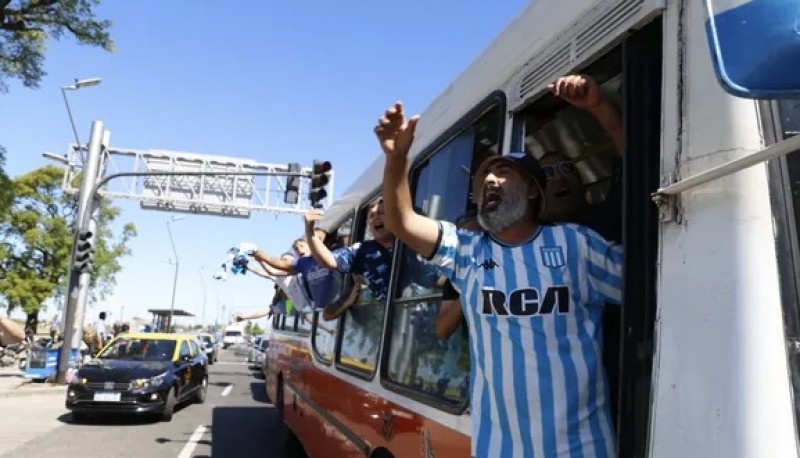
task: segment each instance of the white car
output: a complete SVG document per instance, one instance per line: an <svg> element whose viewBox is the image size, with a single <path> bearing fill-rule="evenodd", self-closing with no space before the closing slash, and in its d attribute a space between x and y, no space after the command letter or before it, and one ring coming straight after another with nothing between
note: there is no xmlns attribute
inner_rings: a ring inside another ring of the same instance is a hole
<svg viewBox="0 0 800 458"><path fill-rule="evenodd" d="M242 328L238 326L229 326L225 328L222 341L223 349L225 349L245 342L244 333Z"/></svg>

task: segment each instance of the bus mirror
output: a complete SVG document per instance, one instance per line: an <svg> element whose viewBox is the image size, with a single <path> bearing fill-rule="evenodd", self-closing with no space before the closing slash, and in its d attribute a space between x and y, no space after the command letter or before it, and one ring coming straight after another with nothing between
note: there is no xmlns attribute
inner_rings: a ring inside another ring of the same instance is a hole
<svg viewBox="0 0 800 458"><path fill-rule="evenodd" d="M800 96L800 2L796 0L706 0L706 32L717 78L725 91L735 96L752 99L793 98Z"/></svg>

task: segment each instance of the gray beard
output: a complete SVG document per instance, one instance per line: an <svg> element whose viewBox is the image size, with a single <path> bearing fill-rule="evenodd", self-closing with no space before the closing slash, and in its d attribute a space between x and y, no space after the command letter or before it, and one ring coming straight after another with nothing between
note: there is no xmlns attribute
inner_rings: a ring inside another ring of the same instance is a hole
<svg viewBox="0 0 800 458"><path fill-rule="evenodd" d="M491 233L497 233L507 228L520 220L525 216L529 203L527 197L527 190L522 187L521 188L507 194L501 195L502 200L495 210L489 211L479 208L478 215L478 221L483 228Z"/></svg>

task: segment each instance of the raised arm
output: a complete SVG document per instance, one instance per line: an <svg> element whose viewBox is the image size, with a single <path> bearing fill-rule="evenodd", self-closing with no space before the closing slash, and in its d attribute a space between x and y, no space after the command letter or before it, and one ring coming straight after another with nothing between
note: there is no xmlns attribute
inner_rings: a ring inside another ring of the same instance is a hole
<svg viewBox="0 0 800 458"><path fill-rule="evenodd" d="M576 107L591 113L611 138L618 154L622 155L624 151L624 135L623 126L620 114L617 109L603 94L596 82L589 75L569 75L560 78L554 83L549 86L554 95Z"/></svg>
<svg viewBox="0 0 800 458"><path fill-rule="evenodd" d="M315 209L311 209L304 215L305 231L306 238L312 255L320 266L325 268L334 270L338 268L337 262L331 251L325 246L322 240L314 235L315 223L322 217L322 213Z"/></svg>
<svg viewBox="0 0 800 458"><path fill-rule="evenodd" d="M408 176L408 155L414 136L416 125L419 119L418 115L406 120L401 102L397 102L394 106L389 108L380 119L375 131L386 159L384 172L383 191L385 218L387 227L393 234L419 254L429 258L434 252L439 238L439 227L437 221L416 213L413 209Z"/></svg>

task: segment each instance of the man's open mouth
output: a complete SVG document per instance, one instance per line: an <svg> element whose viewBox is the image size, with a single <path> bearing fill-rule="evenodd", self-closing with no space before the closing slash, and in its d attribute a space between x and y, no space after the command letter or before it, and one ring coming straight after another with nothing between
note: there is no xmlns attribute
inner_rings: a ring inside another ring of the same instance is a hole
<svg viewBox="0 0 800 458"><path fill-rule="evenodd" d="M563 188L557 191L556 190L555 197L558 198L562 198L567 197L570 193L569 189L565 188Z"/></svg>
<svg viewBox="0 0 800 458"><path fill-rule="evenodd" d="M502 194L499 188L494 187L492 188L488 188L484 190L482 202L482 209L490 211L495 210L500 204L502 201Z"/></svg>

